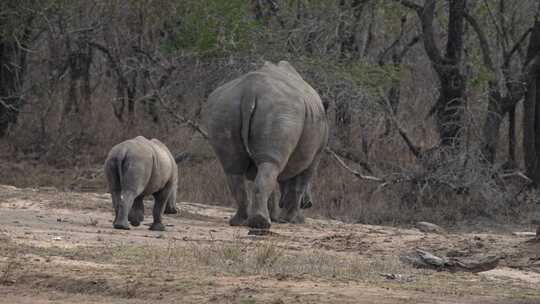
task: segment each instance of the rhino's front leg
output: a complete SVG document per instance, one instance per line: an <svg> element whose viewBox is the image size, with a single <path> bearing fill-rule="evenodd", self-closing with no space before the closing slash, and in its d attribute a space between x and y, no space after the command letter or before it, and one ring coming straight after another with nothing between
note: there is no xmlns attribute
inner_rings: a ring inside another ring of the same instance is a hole
<svg viewBox="0 0 540 304"><path fill-rule="evenodd" d="M319 155L313 162L308 169L292 179L282 182L281 186L282 192L282 197L279 205L283 208L280 215L279 220L280 222L299 223L303 223L305 220L300 210L302 208L309 208L313 204L311 203L310 182L317 169L320 159Z"/></svg>
<svg viewBox="0 0 540 304"><path fill-rule="evenodd" d="M178 212L178 207L177 209L176 204L171 201L167 203L165 209L164 214L177 214Z"/></svg>
<svg viewBox="0 0 540 304"><path fill-rule="evenodd" d="M172 185L170 191L169 189L169 193L170 193L165 206L164 214L176 214L178 213L178 209L176 206L176 200L177 190L177 186L173 185Z"/></svg>
<svg viewBox="0 0 540 304"><path fill-rule="evenodd" d="M280 215L278 218L278 222L285 223L304 223L304 218L300 211L301 202L304 195L305 190L305 186L300 175L296 177L283 182L282 183L282 196L280 201L280 205L282 208Z"/></svg>
<svg viewBox="0 0 540 304"><path fill-rule="evenodd" d="M173 195L171 187L166 187L162 190L154 194L154 201L155 199L153 210L153 222L149 229L155 231L165 231L165 227L162 222L162 216L167 203L171 196L177 197L175 192Z"/></svg>
<svg viewBox="0 0 540 304"><path fill-rule="evenodd" d="M140 224L144 219L144 213L143 196L141 195L135 199L133 205L130 212L129 211L128 219L131 225L135 226L136 227L140 225Z"/></svg>
<svg viewBox="0 0 540 304"><path fill-rule="evenodd" d="M246 190L246 185L244 175L227 174L227 177L229 188L238 207L236 214L228 221L231 226L243 226L247 224L247 220L248 216L247 211L249 202Z"/></svg>
<svg viewBox="0 0 540 304"><path fill-rule="evenodd" d="M254 195L254 200L248 211L248 225L250 228L263 229L269 229L271 225L268 207L268 200L275 188L277 177L279 173L279 167L272 163L266 162L259 165L257 175L255 180Z"/></svg>

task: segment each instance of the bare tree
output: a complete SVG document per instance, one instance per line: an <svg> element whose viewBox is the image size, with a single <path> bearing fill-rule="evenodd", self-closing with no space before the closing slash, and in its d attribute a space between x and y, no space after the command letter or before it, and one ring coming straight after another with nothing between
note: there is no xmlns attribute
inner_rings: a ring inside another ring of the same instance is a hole
<svg viewBox="0 0 540 304"><path fill-rule="evenodd" d="M434 22L437 0L426 0L423 6L419 5L412 1L404 0L394 0L399 2L403 5L415 11L421 23L423 44L426 53L439 79L440 90L440 94L429 114L435 114L436 122L442 146L451 146L455 144L459 144L459 138L462 134L463 107L466 99L466 84L464 75L462 69L462 57L464 46L464 24L466 9L466 0L452 0L447 2L449 7L446 45L446 49L443 56L435 38L435 27Z"/></svg>
<svg viewBox="0 0 540 304"><path fill-rule="evenodd" d="M24 103L24 98L22 95L23 86L27 69L27 54L31 37L33 24L35 16L33 13L27 13L26 1L3 1L0 5L0 47L0 137L4 137L10 126L16 123L20 111Z"/></svg>
<svg viewBox="0 0 540 304"><path fill-rule="evenodd" d="M495 28L497 44L495 48L490 45L488 36L477 18L469 13L465 17L477 35L483 62L490 74L488 82L488 112L483 126L482 143L482 151L485 158L489 163L494 163L500 128L503 119L508 113L509 119L509 134L508 147L509 153L506 167L516 167L515 143L515 106L524 97L525 89L523 85L524 67L514 68L520 56L520 51L525 43L527 38L531 31L530 27L525 30L518 36L512 38L511 33L519 32L515 24L506 23L507 4L505 0L499 0L497 13L494 13L488 2L484 1L482 5L489 11L491 28ZM494 58L501 58L498 63Z"/></svg>

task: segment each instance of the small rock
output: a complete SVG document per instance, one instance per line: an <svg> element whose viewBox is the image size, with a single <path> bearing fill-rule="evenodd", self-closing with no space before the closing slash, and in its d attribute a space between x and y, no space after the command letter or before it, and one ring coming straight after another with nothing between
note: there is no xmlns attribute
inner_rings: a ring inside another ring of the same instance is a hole
<svg viewBox="0 0 540 304"><path fill-rule="evenodd" d="M266 229L257 229L253 228L255 229L251 229L248 231L248 235L261 236L267 235L270 234L270 230Z"/></svg>
<svg viewBox="0 0 540 304"><path fill-rule="evenodd" d="M385 278L389 280L400 280L402 279L402 275L398 274L388 273L381 273L378 275L380 275Z"/></svg>
<svg viewBox="0 0 540 304"><path fill-rule="evenodd" d="M52 240L59 241L63 239L63 238L59 236L56 236L52 238Z"/></svg>
<svg viewBox="0 0 540 304"><path fill-rule="evenodd" d="M58 192L58 189L54 187L41 187L37 190L44 192Z"/></svg>
<svg viewBox="0 0 540 304"><path fill-rule="evenodd" d="M445 229L435 224L427 222L417 222L415 226L416 228L425 233L445 234L447 233Z"/></svg>
<svg viewBox="0 0 540 304"><path fill-rule="evenodd" d="M536 236L536 233L534 232L513 232L512 235L522 237L532 237Z"/></svg>

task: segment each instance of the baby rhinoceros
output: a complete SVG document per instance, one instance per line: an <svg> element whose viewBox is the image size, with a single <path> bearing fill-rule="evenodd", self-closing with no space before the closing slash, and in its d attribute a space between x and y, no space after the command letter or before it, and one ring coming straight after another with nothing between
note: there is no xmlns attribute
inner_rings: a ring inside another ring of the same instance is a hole
<svg viewBox="0 0 540 304"><path fill-rule="evenodd" d="M163 143L156 139L149 140L142 135L118 144L112 148L105 163L105 171L115 213L113 225L115 229L130 229L128 222L138 227L144 218L143 198L148 195L153 195L155 202L153 209L153 222L149 230L164 231L165 227L162 223L162 214L178 213L175 205L178 180L178 172L175 160L169 150Z"/></svg>

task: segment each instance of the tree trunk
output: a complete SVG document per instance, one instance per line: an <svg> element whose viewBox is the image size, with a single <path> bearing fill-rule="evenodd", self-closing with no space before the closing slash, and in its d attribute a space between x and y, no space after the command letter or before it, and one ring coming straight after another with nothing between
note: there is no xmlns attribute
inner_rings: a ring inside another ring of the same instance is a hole
<svg viewBox="0 0 540 304"><path fill-rule="evenodd" d="M17 122L18 115L23 105L23 99L21 95L21 91L26 71L26 52L20 48L16 42L6 38L6 40L0 40L0 138L5 136L9 128Z"/></svg>
<svg viewBox="0 0 540 304"><path fill-rule="evenodd" d="M525 165L527 174L533 181L537 187L540 183L540 64L538 64L540 57L540 21L536 20L532 33L531 32L529 47L527 53L526 65L532 65L530 72L526 76L526 90L524 102L524 108L523 129L524 135L523 144Z"/></svg>
<svg viewBox="0 0 540 304"><path fill-rule="evenodd" d="M485 121L483 129L483 143L482 152L484 157L486 161L492 164L495 160L497 144L499 136L500 126L504 117L504 114L500 96L490 89L489 97L486 121Z"/></svg>
<svg viewBox="0 0 540 304"><path fill-rule="evenodd" d="M437 40L435 34L434 22L436 5L439 2L435 0L425 0L424 6L420 6L411 1L399 1L404 5L415 10L421 22L424 48L439 79L440 85L440 95L432 109L430 111L430 115L435 114L435 118L438 132L440 136L440 141L442 146L452 146L460 143L460 138L462 134L466 83L463 75L460 69L462 64L462 57L464 46L464 23L466 10L466 0L448 0L449 6L448 33L446 44L446 53L442 55L437 45Z"/></svg>
<svg viewBox="0 0 540 304"><path fill-rule="evenodd" d="M435 110L437 126L442 146L447 146L459 144L459 138L462 134L463 122L463 108L465 100L465 80L463 75L460 70L462 58L464 42L464 27L466 0L453 0L449 2L449 12L448 35L445 60L448 64L445 63L437 68L441 85L440 95Z"/></svg>

